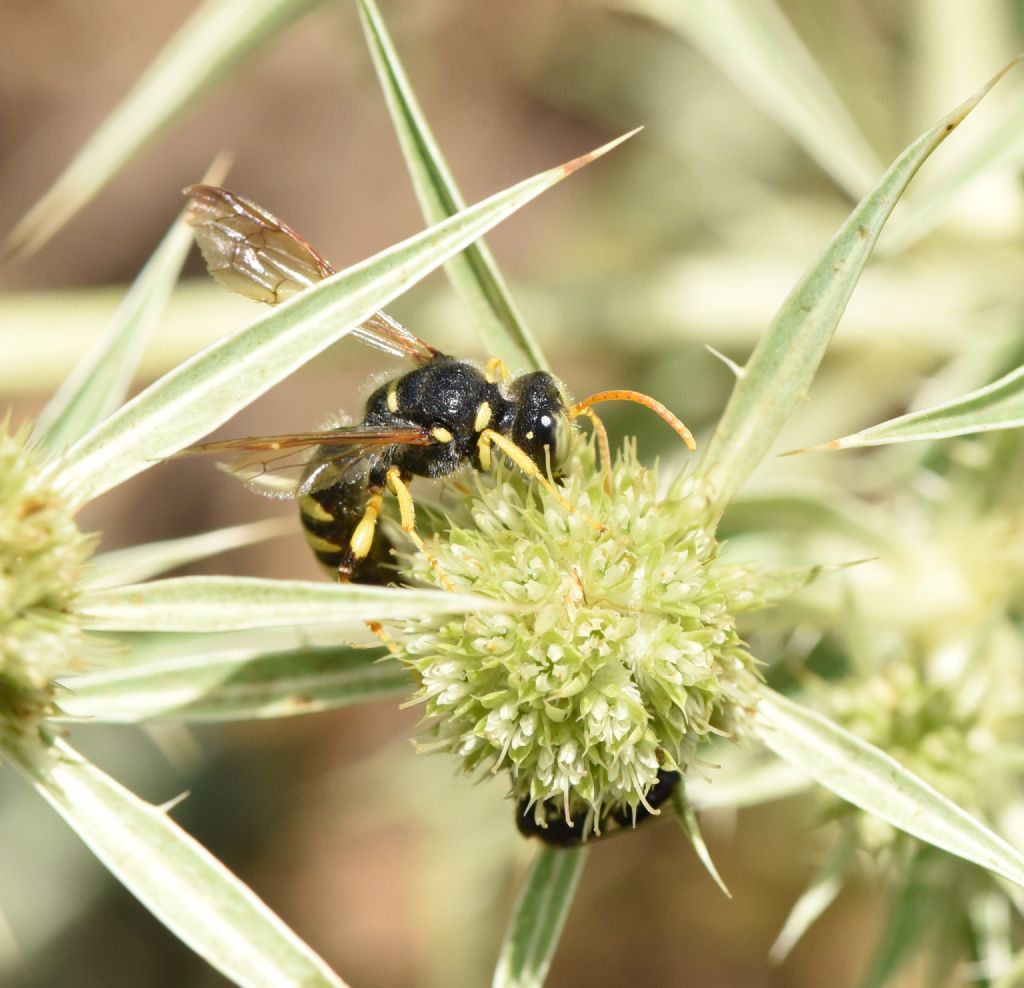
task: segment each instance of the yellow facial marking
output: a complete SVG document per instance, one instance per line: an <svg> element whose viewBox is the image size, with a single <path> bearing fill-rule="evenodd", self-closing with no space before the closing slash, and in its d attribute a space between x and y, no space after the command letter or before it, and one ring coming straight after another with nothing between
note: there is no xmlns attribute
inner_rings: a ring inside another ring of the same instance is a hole
<svg viewBox="0 0 1024 988"><path fill-rule="evenodd" d="M534 433L531 429L531 431L527 432L525 438L528 440L533 440L534 438Z"/></svg>
<svg viewBox="0 0 1024 988"><path fill-rule="evenodd" d="M398 412L399 405L398 400L397 389L398 381L396 380L389 385L386 398L388 410L393 414Z"/></svg>
<svg viewBox="0 0 1024 988"><path fill-rule="evenodd" d="M478 406L475 418L473 428L475 432L482 432L490 423L492 416L492 410L489 402L485 401Z"/></svg>
<svg viewBox="0 0 1024 988"><path fill-rule="evenodd" d="M431 434L439 443L448 443L453 441L453 436L450 431L443 427L436 427L431 430Z"/></svg>

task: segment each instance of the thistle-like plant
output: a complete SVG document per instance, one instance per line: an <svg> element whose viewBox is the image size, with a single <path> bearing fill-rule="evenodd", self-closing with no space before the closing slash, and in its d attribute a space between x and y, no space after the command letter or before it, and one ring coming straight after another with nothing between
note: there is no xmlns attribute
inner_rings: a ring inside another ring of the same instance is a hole
<svg viewBox="0 0 1024 988"><path fill-rule="evenodd" d="M642 805L660 767L686 771L711 734L754 738L848 802L918 839L1024 885L1024 857L925 781L865 739L766 687L736 632L737 614L774 603L821 574L820 565L785 571L725 565L719 557L717 525L739 488L764 458L810 383L884 223L920 165L989 90L991 83L911 144L868 192L789 296L737 378L731 399L698 464L663 488L630 448L623 451L606 479L587 444L578 444L565 488L575 512L504 467L454 497L434 542L437 558L458 592L200 577L132 583L190 555L181 545L83 565L88 546L71 521L81 506L210 430L443 262L480 323L489 349L518 368L544 363L479 236L585 160L545 173L465 210L372 1L360 0L363 23L430 230L321 283L188 361L118 408L143 333L186 239L177 229L143 276L110 335L48 410L30 445L7 436L10 499L0 510L12 522L4 653L4 747L11 760L138 897L181 938L239 984L339 984L340 980L239 882L171 822L165 810L143 804L79 756L60 735L54 716L120 721L244 718L340 706L371 697L411 695L426 706L428 745L457 754L467 765L508 768L516 796L530 805L559 800L567 814ZM44 237L75 202L84 199L243 43L307 5L265 1L258 11L228 0L205 10L18 232L22 244ZM539 852L511 922L494 981L500 985L537 984L547 971L587 850ZM210 635L156 661L128 653L99 671L81 671L88 639L116 629ZM396 662L344 646L367 619L391 628ZM303 647L269 646L250 637L227 650L214 635L271 628L305 630ZM710 862L684 790L674 808L699 853ZM437 572L414 553L403 563L403 580L430 584ZM146 101L160 84L165 98L157 108Z"/></svg>

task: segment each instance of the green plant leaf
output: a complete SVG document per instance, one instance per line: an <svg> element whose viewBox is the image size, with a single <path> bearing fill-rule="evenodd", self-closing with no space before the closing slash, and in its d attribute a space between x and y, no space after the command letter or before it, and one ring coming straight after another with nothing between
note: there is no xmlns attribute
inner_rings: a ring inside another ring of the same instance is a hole
<svg viewBox="0 0 1024 988"><path fill-rule="evenodd" d="M587 848L559 849L545 847L537 854L525 884L515 905L500 953L491 988L538 988L543 984L565 923L586 858Z"/></svg>
<svg viewBox="0 0 1024 988"><path fill-rule="evenodd" d="M359 11L373 60L423 214L429 223L435 223L464 209L465 203L417 100L374 0L359 0ZM540 350L515 304L490 250L481 240L447 262L447 273L472 314L488 352L503 359L511 368L549 369Z"/></svg>
<svg viewBox="0 0 1024 988"><path fill-rule="evenodd" d="M726 897L731 899L732 896L720 875L707 847L693 806L687 796L685 785L679 784L673 793L672 802L676 815L677 822L691 844L698 858L710 876Z"/></svg>
<svg viewBox="0 0 1024 988"><path fill-rule="evenodd" d="M995 382L960 397L929 408L902 415L854 434L796 452L832 450L942 439L982 432L1024 427L1024 366L1020 366Z"/></svg>
<svg viewBox="0 0 1024 988"><path fill-rule="evenodd" d="M317 712L385 698L408 696L414 687L410 672L396 661L380 662L381 650L328 647L266 652L250 649L198 653L193 649L179 657L143 664L88 673L62 679L61 712L64 718L97 722L133 723L146 720L221 721L278 717Z"/></svg>
<svg viewBox="0 0 1024 988"><path fill-rule="evenodd" d="M348 269L317 283L175 368L121 408L43 470L45 479L59 484L83 502L101 494L208 433L312 357L343 336L477 238L550 187L616 146L625 136L576 159L528 179Z"/></svg>
<svg viewBox="0 0 1024 988"><path fill-rule="evenodd" d="M804 397L886 219L920 166L1016 61L984 85L977 93L906 148L852 213L816 262L797 284L758 343L737 382L699 468L720 511L765 456L799 401Z"/></svg>
<svg viewBox="0 0 1024 988"><path fill-rule="evenodd" d="M237 985L255 988L301 985L305 988L344 988L344 984L254 893L182 829L162 809L143 802L91 764L59 738L43 751L41 744L13 753L17 767L115 876L178 937Z"/></svg>
<svg viewBox="0 0 1024 988"><path fill-rule="evenodd" d="M355 623L421 614L425 615L499 609L509 606L493 599L440 591L305 581L238 577L201 576L173 578L81 593L74 608L89 629L124 631L215 632L293 625Z"/></svg>
<svg viewBox="0 0 1024 988"><path fill-rule="evenodd" d="M855 199L863 195L883 168L824 74L773 0L631 0L623 6L631 12L639 11L685 37L705 54L749 99L785 128L829 175Z"/></svg>
<svg viewBox="0 0 1024 988"><path fill-rule="evenodd" d="M92 135L45 194L20 221L7 239L7 251L24 255L34 252L99 192L135 155L157 137L195 100L229 72L239 62L268 41L278 38L288 25L318 4L321 0L206 0L168 43L123 100Z"/></svg>
<svg viewBox="0 0 1024 988"><path fill-rule="evenodd" d="M269 538L296 533L295 520L282 518L266 520L218 529L196 535L144 544L102 554L92 558L83 585L90 590L147 580L165 571L241 547L248 546Z"/></svg>
<svg viewBox="0 0 1024 988"><path fill-rule="evenodd" d="M751 724L759 739L775 754L807 772L812 778L844 799L926 843L977 864L1019 885L1024 885L1024 856L1010 845L888 755L819 714L789 700L760 684L760 698Z"/></svg>
<svg viewBox="0 0 1024 988"><path fill-rule="evenodd" d="M50 454L56 454L79 439L116 409L124 399L150 336L163 312L192 241L191 232L181 215L134 282L104 333L89 350L53 396L36 421L32 439Z"/></svg>
<svg viewBox="0 0 1024 988"><path fill-rule="evenodd" d="M992 127L984 137L978 140L942 175L908 200L906 209L894 220L879 244L879 250L887 254L893 254L907 249L942 223L965 188L984 176L1004 170L1019 169L1024 156L1024 130L1020 123L1024 101L1019 96L1013 105L1003 111L1000 123Z"/></svg>
<svg viewBox="0 0 1024 988"><path fill-rule="evenodd" d="M755 611L775 606L820 579L864 563L871 560L857 560L839 564L793 567L770 571L742 564L727 564L716 567L716 580L722 588L730 594L730 611L736 614Z"/></svg>
<svg viewBox="0 0 1024 988"><path fill-rule="evenodd" d="M857 846L857 838L853 827L846 827L837 844L826 857L811 883L796 901L769 952L769 959L775 964L781 963L810 927L825 911L835 899L845 884Z"/></svg>

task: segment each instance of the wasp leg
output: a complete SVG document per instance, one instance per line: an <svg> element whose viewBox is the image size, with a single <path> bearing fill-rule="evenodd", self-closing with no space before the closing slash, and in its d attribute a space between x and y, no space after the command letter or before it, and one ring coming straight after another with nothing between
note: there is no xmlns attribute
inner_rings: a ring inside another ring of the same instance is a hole
<svg viewBox="0 0 1024 988"><path fill-rule="evenodd" d="M577 415L584 415L590 420L596 436L599 450L599 456L605 477L604 488L606 493L612 494L612 464L608 434L600 417L589 406L580 409Z"/></svg>
<svg viewBox="0 0 1024 988"><path fill-rule="evenodd" d="M427 547L415 529L415 509L413 499L408 487L401 477L400 469L394 466L388 469L386 476L387 487L395 494L398 502L402 530L413 542L417 548L427 559L443 586L450 592L455 592L455 588L448 579L439 561Z"/></svg>
<svg viewBox="0 0 1024 988"><path fill-rule="evenodd" d="M542 484L564 509L571 513L576 512L576 507L564 497L556 485L544 474L533 460L516 444L504 436L490 429L485 429L480 434L478 440L480 462L486 470L490 463L490 446L495 446L503 452L528 478L533 479ZM606 530L604 525L585 514L581 514L585 521L599 532Z"/></svg>
<svg viewBox="0 0 1024 988"><path fill-rule="evenodd" d="M490 357L485 366L484 373L486 381L493 384L499 381L503 384L507 383L510 376L508 368L506 364L501 358Z"/></svg>
<svg viewBox="0 0 1024 988"><path fill-rule="evenodd" d="M397 655L400 651L394 640L379 622L375 621L367 621L366 624L369 629L382 643L392 655Z"/></svg>
<svg viewBox="0 0 1024 988"><path fill-rule="evenodd" d="M383 490L370 489L362 517L354 529L337 568L339 582L349 582L356 566L369 555L373 543L376 527L382 504Z"/></svg>

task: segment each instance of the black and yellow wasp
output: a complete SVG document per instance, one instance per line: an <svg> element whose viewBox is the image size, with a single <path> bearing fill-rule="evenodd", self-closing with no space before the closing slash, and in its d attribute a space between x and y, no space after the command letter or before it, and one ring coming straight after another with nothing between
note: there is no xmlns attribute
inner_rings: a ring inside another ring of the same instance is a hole
<svg viewBox="0 0 1024 988"><path fill-rule="evenodd" d="M606 399L635 400L653 409L693 447L692 436L675 416L651 398L631 391L602 392L571 406L558 379L541 370L511 377L502 361L492 358L484 368L441 352L381 311L350 333L364 342L393 355L411 358L416 367L378 387L367 399L361 423L311 432L206 443L186 449L184 454L211 453L229 456L228 470L266 493L296 497L306 537L319 562L343 581L387 582L388 547L375 533L385 491L397 497L402 530L434 562L415 530L415 511L408 485L413 477L443 478L464 466L487 471L496 449L528 475L547 487L568 510L573 510L555 484L571 445L574 419L583 413L593 420L607 465L608 445L604 430L590 406ZM230 290L273 306L332 274L335 269L295 231L253 202L223 188L196 184L184 190L189 199L187 214L210 273Z"/></svg>

